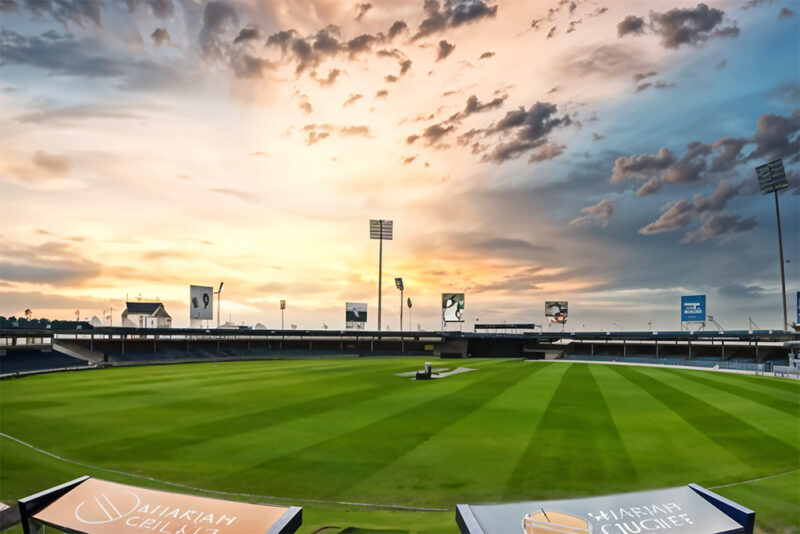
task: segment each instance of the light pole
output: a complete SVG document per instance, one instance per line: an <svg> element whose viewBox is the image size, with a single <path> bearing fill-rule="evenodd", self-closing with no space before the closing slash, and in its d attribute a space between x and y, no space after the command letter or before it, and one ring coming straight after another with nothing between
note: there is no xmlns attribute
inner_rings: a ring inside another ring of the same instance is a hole
<svg viewBox="0 0 800 534"><path fill-rule="evenodd" d="M403 295L404 289L403 278L395 278L395 284L397 289L400 290L400 331L402 331L403 323L403 312L404 302Z"/></svg>
<svg viewBox="0 0 800 534"><path fill-rule="evenodd" d="M220 320L221 298L221 293L223 286L224 282L220 282L219 288L217 292L213 293L217 295L218 310L217 315L217 327L219 328L220 324Z"/></svg>
<svg viewBox="0 0 800 534"><path fill-rule="evenodd" d="M757 177L762 194L766 195L770 193L774 194L777 222L780 268L782 293L783 331L788 331L786 296L784 266L781 225L778 198L778 191L788 187L788 181L787 181L782 159L778 159L755 168Z"/></svg>
<svg viewBox="0 0 800 534"><path fill-rule="evenodd" d="M409 311L409 331L413 330L411 316L412 300L411 302L410 296L407 300L407 304Z"/></svg>
<svg viewBox="0 0 800 534"><path fill-rule="evenodd" d="M378 296L378 331L381 331L382 284L382 244L383 240L393 240L393 221L380 219L378 220L370 219L370 239L375 239L379 240L379 265Z"/></svg>
<svg viewBox="0 0 800 534"><path fill-rule="evenodd" d="M281 330L284 330L284 311L286 308L286 300L282 299L281 301L280 299L281 320Z"/></svg>

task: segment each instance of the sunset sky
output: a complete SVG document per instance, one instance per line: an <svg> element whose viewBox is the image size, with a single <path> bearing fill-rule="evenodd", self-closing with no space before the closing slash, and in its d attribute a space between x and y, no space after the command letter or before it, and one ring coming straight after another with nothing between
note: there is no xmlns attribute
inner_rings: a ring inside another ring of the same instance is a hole
<svg viewBox="0 0 800 534"><path fill-rule="evenodd" d="M344 328L344 301L369 302L370 329L377 327L378 241L369 241L369 218L393 219L394 239L384 245L384 324L398 330L399 297L392 278L402 276L413 303L412 328L439 328L441 292L466 292L466 322L542 322L545 300L569 300L570 329L678 329L680 294L707 294L711 314L727 329L747 329L749 316L762 328L780 328L780 281L774 200L759 193L753 167L783 157L791 186L780 194L790 323L800 275L800 1L686 2L682 1L378 0L0 0L0 315L19 315L27 308L50 319L99 316L112 307L116 325L127 295L162 299L176 326L188 325L188 286L224 284L221 318L239 323L280 326L279 299L288 300L286 322L302 328Z"/></svg>

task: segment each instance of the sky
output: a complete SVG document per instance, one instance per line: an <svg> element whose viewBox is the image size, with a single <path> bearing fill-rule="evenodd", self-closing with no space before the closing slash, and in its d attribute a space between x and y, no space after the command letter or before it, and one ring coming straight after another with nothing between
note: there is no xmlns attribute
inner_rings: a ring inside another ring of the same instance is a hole
<svg viewBox="0 0 800 534"><path fill-rule="evenodd" d="M790 322L794 319L800 269L800 1L753 0L698 3L689 1L365 0L0 0L0 314L69 319L110 315L118 326L126 298L161 299L176 326L188 326L189 284L223 286L221 317L237 324L280 326L279 300L287 300L286 327L343 329L345 301L369 303L369 329L377 328L378 242L369 238L369 219L394 220L394 239L383 246L383 327L398 330L401 301L392 279L402 276L413 307L405 312L405 329L441 329L441 292L465 292L465 331L476 322L544 322L544 301L569 301L569 330L679 330L681 295L706 294L710 314L726 329L782 327L775 199L759 193L754 167L782 157L790 186L779 194Z"/></svg>

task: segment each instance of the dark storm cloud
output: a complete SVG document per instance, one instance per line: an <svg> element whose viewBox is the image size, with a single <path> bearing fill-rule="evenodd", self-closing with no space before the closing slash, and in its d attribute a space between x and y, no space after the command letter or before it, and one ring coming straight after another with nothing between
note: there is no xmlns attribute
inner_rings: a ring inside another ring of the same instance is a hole
<svg viewBox="0 0 800 534"><path fill-rule="evenodd" d="M237 15L234 6L226 0L211 0L204 7L202 19L202 26L198 38L201 48L206 55L214 55L222 53L222 47L218 36L229 26L233 26L237 21Z"/></svg>
<svg viewBox="0 0 800 534"><path fill-rule="evenodd" d="M105 55L104 47L94 40L87 38L79 39L70 34L51 30L37 36L24 36L10 30L0 30L0 49L2 49L2 65L11 64L28 65L43 69L52 75L79 76L91 78L115 78L123 81L122 88L134 90L173 85L180 80L181 76L178 72L167 68L151 60L118 56Z"/></svg>
<svg viewBox="0 0 800 534"><path fill-rule="evenodd" d="M735 23L723 27L725 12L719 9L711 8L703 2L692 8L675 8L662 13L650 11L648 25L642 17L634 16L628 16L619 23L617 27L619 37L631 34L638 35L646 33L652 33L660 37L662 46L666 48L678 48L684 44L697 46L714 37L737 37L740 32Z"/></svg>
<svg viewBox="0 0 800 534"><path fill-rule="evenodd" d="M437 61L441 61L447 57L451 54L455 47L456 46L445 40L441 40L438 45L437 54Z"/></svg>
<svg viewBox="0 0 800 534"><path fill-rule="evenodd" d="M99 275L101 271L100 265L84 257L79 248L67 243L51 241L38 245L18 245L6 242L0 250L0 280L15 282L61 285L79 285L83 282Z"/></svg>
<svg viewBox="0 0 800 534"><path fill-rule="evenodd" d="M472 23L485 18L494 18L498 9L498 5L492 5L482 0L445 0L443 8L439 0L425 0L424 5L426 17L419 26L417 32L411 40L415 40L444 30L448 28L454 28L465 24Z"/></svg>
<svg viewBox="0 0 800 534"><path fill-rule="evenodd" d="M359 54L370 50L377 40L375 36L367 34L363 34L348 41L346 45L346 49L352 59Z"/></svg>
<svg viewBox="0 0 800 534"><path fill-rule="evenodd" d="M157 46L161 46L163 44L171 42L171 38L166 28L156 28L150 36Z"/></svg>
<svg viewBox="0 0 800 534"><path fill-rule="evenodd" d="M356 21L360 21L364 16L373 6L372 4L367 2L368 3L360 3L356 5L358 12L357 16L355 18Z"/></svg>
<svg viewBox="0 0 800 534"><path fill-rule="evenodd" d="M395 38L398 35L406 31L408 27L405 21L399 20L393 23L387 32L387 36L390 40Z"/></svg>
<svg viewBox="0 0 800 534"><path fill-rule="evenodd" d="M260 32L258 28L243 28L236 37L232 43L237 44L254 40L259 40L261 37Z"/></svg>
<svg viewBox="0 0 800 534"><path fill-rule="evenodd" d="M617 24L617 32L619 37L629 34L640 34L644 32L645 26L645 20L641 17L629 15L624 18L621 22Z"/></svg>

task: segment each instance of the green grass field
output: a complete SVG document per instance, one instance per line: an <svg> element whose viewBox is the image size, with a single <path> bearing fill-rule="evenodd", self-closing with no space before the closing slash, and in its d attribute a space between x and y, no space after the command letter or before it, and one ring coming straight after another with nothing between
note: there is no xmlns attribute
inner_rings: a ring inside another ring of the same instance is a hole
<svg viewBox="0 0 800 534"><path fill-rule="evenodd" d="M66 459L198 488L284 498L253 497L240 500L305 506L303 533L455 533L454 504L585 496L698 483L709 488L787 472L783 476L721 488L718 492L756 510L760 532L797 533L800 519L800 384L792 381L699 371L607 365L486 360L436 361L434 367L468 366L478 371L420 383L393 374L420 368L425 359L382 359L239 362L118 368L33 376L0 382L0 431ZM160 483L60 461L0 436L0 500L7 502L84 474L130 484L191 493ZM447 509L443 512L413 512L340 504L333 501Z"/></svg>

